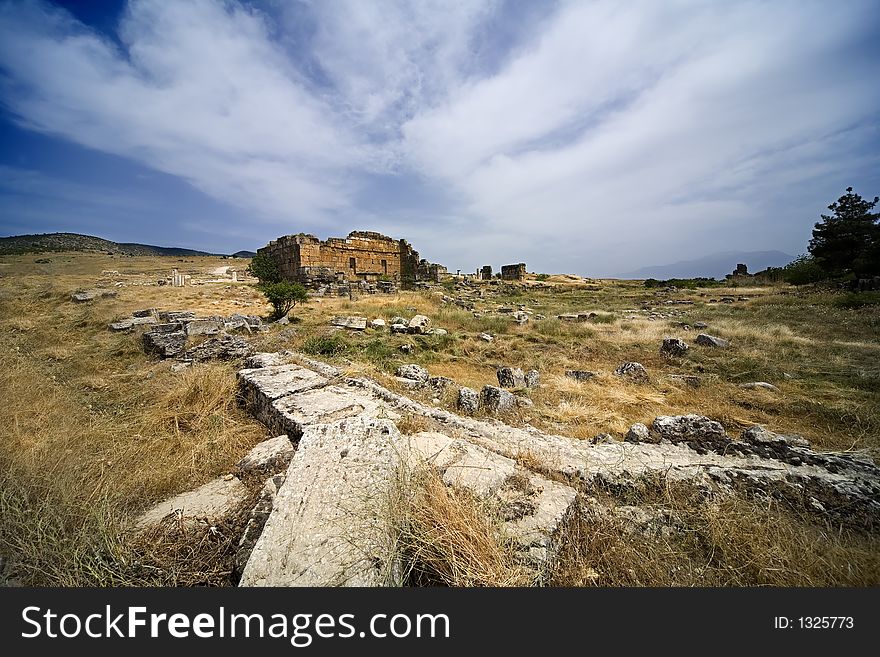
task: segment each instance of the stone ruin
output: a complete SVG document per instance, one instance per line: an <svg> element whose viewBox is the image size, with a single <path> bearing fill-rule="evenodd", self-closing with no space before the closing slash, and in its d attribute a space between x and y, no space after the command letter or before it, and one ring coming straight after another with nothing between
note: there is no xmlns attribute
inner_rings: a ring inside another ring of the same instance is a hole
<svg viewBox="0 0 880 657"><path fill-rule="evenodd" d="M501 269L501 276L502 280L513 281L519 281L524 280L526 273L526 267L525 263L517 263L519 264L503 265Z"/></svg>
<svg viewBox="0 0 880 657"><path fill-rule="evenodd" d="M182 287L190 284L191 280L191 275L186 275L180 274L177 269L173 269L170 282L171 286L176 287Z"/></svg>
<svg viewBox="0 0 880 657"><path fill-rule="evenodd" d="M278 438L272 439L284 453L274 468L261 470L268 479L250 516L237 560L241 586L377 586L405 584L395 552L387 505L400 485L401 473L417 467L432 467L447 485L465 489L500 510L504 535L515 547L522 563L539 574L552 562L569 523L580 514L615 513L631 503L631 493L658 481L690 483L707 498L739 494L778 498L799 509L863 528L875 527L880 517L880 470L868 459L852 454L818 453L801 437L779 435L755 425L732 439L720 423L697 415L657 417L651 425L635 424L622 442L604 434L590 441L545 433L531 427L517 428L495 420L468 417L410 399L363 377L347 377L337 368L288 352L252 355L238 375L240 402ZM144 514L153 520L173 515L177 522L217 515L218 501L230 514L242 506L236 477L230 474L205 486L218 491L213 499L201 489L166 501ZM423 430L408 436L397 425L411 416L422 417ZM266 441L242 462L269 459L274 450ZM599 487L614 496L601 503L592 493ZM184 496L189 507L179 510L174 502Z"/></svg>
<svg viewBox="0 0 880 657"><path fill-rule="evenodd" d="M507 281L520 281L525 279L526 271L526 267L525 263L517 263L519 264L502 265L500 273L500 279ZM476 279L481 280L492 280L493 276L493 270L491 265L486 265L477 271Z"/></svg>
<svg viewBox="0 0 880 657"><path fill-rule="evenodd" d="M259 250L259 254L267 255L277 263L284 279L300 283L312 287L336 283L355 282L391 282L399 284L407 284L419 281L439 281L440 276L446 273L446 268L419 258L418 252L404 239L397 240L375 232L363 231L353 231L345 238L332 238L322 241L313 235L302 233L280 237Z"/></svg>

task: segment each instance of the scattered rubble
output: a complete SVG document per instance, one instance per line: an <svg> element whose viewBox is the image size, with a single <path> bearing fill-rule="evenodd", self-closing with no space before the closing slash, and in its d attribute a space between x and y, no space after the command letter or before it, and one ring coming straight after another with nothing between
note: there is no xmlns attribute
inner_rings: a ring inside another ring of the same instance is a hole
<svg viewBox="0 0 880 657"><path fill-rule="evenodd" d="M664 338L660 348L660 353L665 356L679 358L685 356L689 348L689 347L685 342L678 338Z"/></svg>
<svg viewBox="0 0 880 657"><path fill-rule="evenodd" d="M104 299L117 297L118 293L116 291L100 290L87 290L85 291L79 291L71 294L71 300L75 303L82 303L92 301L100 298Z"/></svg>
<svg viewBox="0 0 880 657"><path fill-rule="evenodd" d="M577 381L582 382L588 381L598 376L598 372L593 371L579 370L565 370L564 375Z"/></svg>
<svg viewBox="0 0 880 657"><path fill-rule="evenodd" d="M632 381L637 382L647 382L649 378L646 368L641 364L637 362L627 362L620 365L614 372L615 375L627 378Z"/></svg>
<svg viewBox="0 0 880 657"><path fill-rule="evenodd" d="M367 326L367 318L358 316L339 316L331 318L330 323L333 326L354 330L365 330Z"/></svg>
<svg viewBox="0 0 880 657"><path fill-rule="evenodd" d="M767 390L773 392L779 392L779 388L769 383L765 382L749 382L745 383L739 384L739 387L745 389L762 389Z"/></svg>
<svg viewBox="0 0 880 657"><path fill-rule="evenodd" d="M520 368L502 367L497 370L496 374L500 388L522 388L526 386L526 382L525 375Z"/></svg>
<svg viewBox="0 0 880 657"><path fill-rule="evenodd" d="M706 334L699 334L694 341L700 345L721 348L728 348L730 343L727 340Z"/></svg>
<svg viewBox="0 0 880 657"><path fill-rule="evenodd" d="M700 415L658 416L651 425L633 424L622 443L606 433L583 441L466 416L482 408L488 412L514 408L517 397L504 389L486 385L479 395L468 387L457 390L460 415L401 396L366 378L342 378L338 370L293 353L252 356L247 365L261 365L239 371L241 400L271 430L290 436L289 448L282 435L258 446L241 462L263 463L259 454L288 454L298 442L285 478L269 477L242 540L240 585L353 586L400 585L403 577L395 561L393 527L385 521L385 504L395 491L401 466L434 467L447 485L467 489L499 510L503 533L517 546L522 562L540 570L553 556L560 530L574 513L609 513L632 522L634 528L654 527L658 531L675 521L658 510L623 504L601 506L583 493L596 483L621 493L659 478L693 483L708 495L772 495L813 514L832 515L847 523L872 525L880 519L880 470L871 461L848 454L825 454L812 451L801 437L780 435L756 426L731 439L720 423ZM423 416L432 428L404 437L394 423L405 415ZM152 514L160 519L187 503L176 498ZM420 380L424 376L417 366L403 366ZM234 489L233 480L221 482Z"/></svg>

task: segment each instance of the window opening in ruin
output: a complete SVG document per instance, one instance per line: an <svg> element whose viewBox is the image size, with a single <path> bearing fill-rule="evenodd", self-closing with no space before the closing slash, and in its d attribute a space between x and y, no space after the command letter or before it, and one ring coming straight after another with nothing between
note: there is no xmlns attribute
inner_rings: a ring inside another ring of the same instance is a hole
<svg viewBox="0 0 880 657"><path fill-rule="evenodd" d="M382 259L384 260L381 260L381 265L383 270L383 274L387 276L388 271L387 260Z"/></svg>
<svg viewBox="0 0 880 657"><path fill-rule="evenodd" d="M350 269L355 270L356 268L356 260L354 257L350 257L352 258L349 258L349 265Z"/></svg>

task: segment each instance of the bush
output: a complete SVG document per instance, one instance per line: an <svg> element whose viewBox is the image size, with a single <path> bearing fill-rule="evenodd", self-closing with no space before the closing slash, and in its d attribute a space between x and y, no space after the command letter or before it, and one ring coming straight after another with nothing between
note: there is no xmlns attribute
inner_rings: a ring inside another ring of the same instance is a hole
<svg viewBox="0 0 880 657"><path fill-rule="evenodd" d="M282 279L281 272L276 261L267 255L258 253L252 259L247 269L248 273L258 279L262 285L280 282Z"/></svg>
<svg viewBox="0 0 880 657"><path fill-rule="evenodd" d="M794 285L803 285L818 282L825 278L825 272L813 257L806 254L802 254L783 268L783 279L787 282Z"/></svg>
<svg viewBox="0 0 880 657"><path fill-rule="evenodd" d="M273 307L273 318L277 319L286 315L297 303L301 303L306 301L308 297L307 291L302 285L285 281L273 283L259 285L259 288Z"/></svg>
<svg viewBox="0 0 880 657"><path fill-rule="evenodd" d="M862 292L858 293L849 293L835 297L832 303L835 307L845 309L856 309L869 306L880 305L880 292Z"/></svg>
<svg viewBox="0 0 880 657"><path fill-rule="evenodd" d="M344 337L336 335L337 336L315 336L305 341L302 348L304 352L314 355L329 356L335 356L343 354L350 349L350 344Z"/></svg>
<svg viewBox="0 0 880 657"><path fill-rule="evenodd" d="M653 288L674 286L680 288L694 289L704 287L715 287L724 285L724 282L718 281L713 278L698 277L685 279L679 278L675 278L664 280L649 278L644 281L645 288Z"/></svg>
<svg viewBox="0 0 880 657"><path fill-rule="evenodd" d="M535 278L536 281L545 281L549 279L551 275L543 273L542 273L536 275Z"/></svg>

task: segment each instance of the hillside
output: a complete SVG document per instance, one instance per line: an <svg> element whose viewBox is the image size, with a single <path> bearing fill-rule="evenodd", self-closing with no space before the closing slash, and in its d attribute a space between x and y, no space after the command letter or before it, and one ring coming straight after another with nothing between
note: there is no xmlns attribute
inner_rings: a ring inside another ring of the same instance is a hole
<svg viewBox="0 0 880 657"><path fill-rule="evenodd" d="M704 277L710 277L722 280L726 274L731 273L738 263L746 263L750 274L771 267L780 267L792 261L795 257L779 251L731 251L712 254L696 259L660 265L652 265L622 274L621 278L632 279L658 278L658 279Z"/></svg>
<svg viewBox="0 0 880 657"><path fill-rule="evenodd" d="M163 247L134 243L118 243L97 237L72 233L48 233L13 236L0 238L0 254L13 254L70 251L110 252L119 254L137 256L192 256L219 255L196 250L174 247Z"/></svg>

